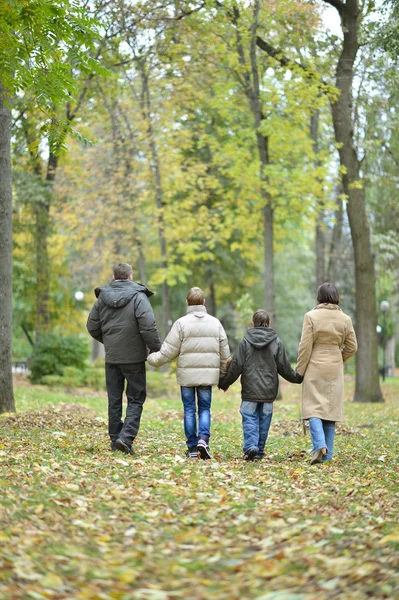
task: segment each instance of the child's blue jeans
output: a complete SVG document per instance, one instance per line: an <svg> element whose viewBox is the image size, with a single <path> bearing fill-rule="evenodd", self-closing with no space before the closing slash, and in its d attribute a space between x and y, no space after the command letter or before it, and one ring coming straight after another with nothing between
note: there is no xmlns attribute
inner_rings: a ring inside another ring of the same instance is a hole
<svg viewBox="0 0 399 600"><path fill-rule="evenodd" d="M327 450L327 455L323 457L322 461L328 460L332 460L335 434L335 422L314 417L309 419L310 430L313 446L313 452L325 447Z"/></svg>
<svg viewBox="0 0 399 600"><path fill-rule="evenodd" d="M184 408L184 429L187 440L187 446L192 447L197 446L198 438L204 438L208 443L210 435L211 415L210 411L212 396L212 386L207 386L189 387L181 386L181 395ZM198 436L197 433L197 418L196 394L198 399Z"/></svg>
<svg viewBox="0 0 399 600"><path fill-rule="evenodd" d="M262 403L247 401L242 401L240 411L242 418L244 441L243 450L245 454L249 449L257 448L259 455L263 456L266 442L271 423L273 411L273 403Z"/></svg>

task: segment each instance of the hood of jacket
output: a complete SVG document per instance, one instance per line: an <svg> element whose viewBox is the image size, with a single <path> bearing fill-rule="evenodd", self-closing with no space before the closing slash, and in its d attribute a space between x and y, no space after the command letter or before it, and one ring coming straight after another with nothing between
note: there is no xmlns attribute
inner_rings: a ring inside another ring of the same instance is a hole
<svg viewBox="0 0 399 600"><path fill-rule="evenodd" d="M258 348L263 348L269 345L273 340L277 339L277 335L275 331L271 328L267 327L254 327L249 329L248 330L244 337L253 347Z"/></svg>
<svg viewBox="0 0 399 600"><path fill-rule="evenodd" d="M187 306L187 314L194 314L196 317L201 318L207 315L207 310L205 306L206 305L189 305L191 306Z"/></svg>
<svg viewBox="0 0 399 600"><path fill-rule="evenodd" d="M121 308L127 305L137 293L141 292L146 294L149 298L154 293L141 284L131 280L113 280L106 286L95 289L95 295L103 301L105 305L111 308Z"/></svg>

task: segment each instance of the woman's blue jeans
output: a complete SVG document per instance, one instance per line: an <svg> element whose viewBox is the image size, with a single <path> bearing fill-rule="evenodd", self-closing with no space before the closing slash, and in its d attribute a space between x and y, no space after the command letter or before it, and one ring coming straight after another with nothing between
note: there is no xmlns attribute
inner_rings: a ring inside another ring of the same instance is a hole
<svg viewBox="0 0 399 600"><path fill-rule="evenodd" d="M310 430L313 446L313 451L315 452L322 448L327 448L327 455L323 457L323 461L332 459L335 433L335 422L314 417L309 419Z"/></svg>
<svg viewBox="0 0 399 600"><path fill-rule="evenodd" d="M184 429L187 440L187 446L192 447L197 446L198 438L204 438L208 443L210 435L211 415L210 411L212 396L212 386L207 386L189 387L181 386L181 395L184 408ZM197 433L197 417L196 394L198 399L198 436Z"/></svg>
<svg viewBox="0 0 399 600"><path fill-rule="evenodd" d="M264 450L268 435L271 423L273 411L273 403L262 403L247 401L242 401L240 408L240 412L242 417L242 421L244 438L244 444L243 448L244 454L250 449L258 448L258 455L264 455Z"/></svg>

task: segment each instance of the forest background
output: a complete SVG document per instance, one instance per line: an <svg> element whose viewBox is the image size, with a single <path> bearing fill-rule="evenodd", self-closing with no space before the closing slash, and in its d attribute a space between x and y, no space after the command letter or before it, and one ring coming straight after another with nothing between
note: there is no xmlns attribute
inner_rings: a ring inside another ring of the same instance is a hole
<svg viewBox="0 0 399 600"><path fill-rule="evenodd" d="M88 341L85 331L87 313L95 299L93 289L108 282L113 264L125 260L133 265L134 277L156 292L152 302L163 338L174 320L183 314L186 291L196 284L206 291L208 310L224 323L233 351L257 308L265 307L294 362L305 312L314 307L317 285L327 280L335 282L341 293L341 307L353 317L361 346L359 364L364 365L364 382L357 378L358 400L380 400L378 369L383 364L382 347L387 348L385 363L394 367L398 298L399 246L398 132L397 3L322 1L153 1L99 0L64 4L64 11L82 10L88 22L78 21L67 42L49 32L55 51L43 67L42 79L35 87L25 80L12 101L13 231L13 361L26 360L43 340L74 334ZM70 94L44 109L38 92L55 83L45 79L48 64L70 72ZM41 1L32 4L31 25L35 19L34 7L49 4ZM389 312L380 312L380 301L389 301Z"/></svg>

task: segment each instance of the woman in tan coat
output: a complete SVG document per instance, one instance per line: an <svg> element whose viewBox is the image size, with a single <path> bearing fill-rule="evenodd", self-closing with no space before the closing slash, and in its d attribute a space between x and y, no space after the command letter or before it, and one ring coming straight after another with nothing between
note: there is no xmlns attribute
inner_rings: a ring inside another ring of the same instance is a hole
<svg viewBox="0 0 399 600"><path fill-rule="evenodd" d="M343 363L357 351L357 342L351 319L339 307L339 293L334 284L326 283L318 287L317 296L318 305L311 311L305 314L302 334L298 354L297 372L304 377L302 392L302 419L309 420L310 429L313 446L312 464L323 462L332 459L335 430L335 421L343 421L344 377Z"/></svg>

